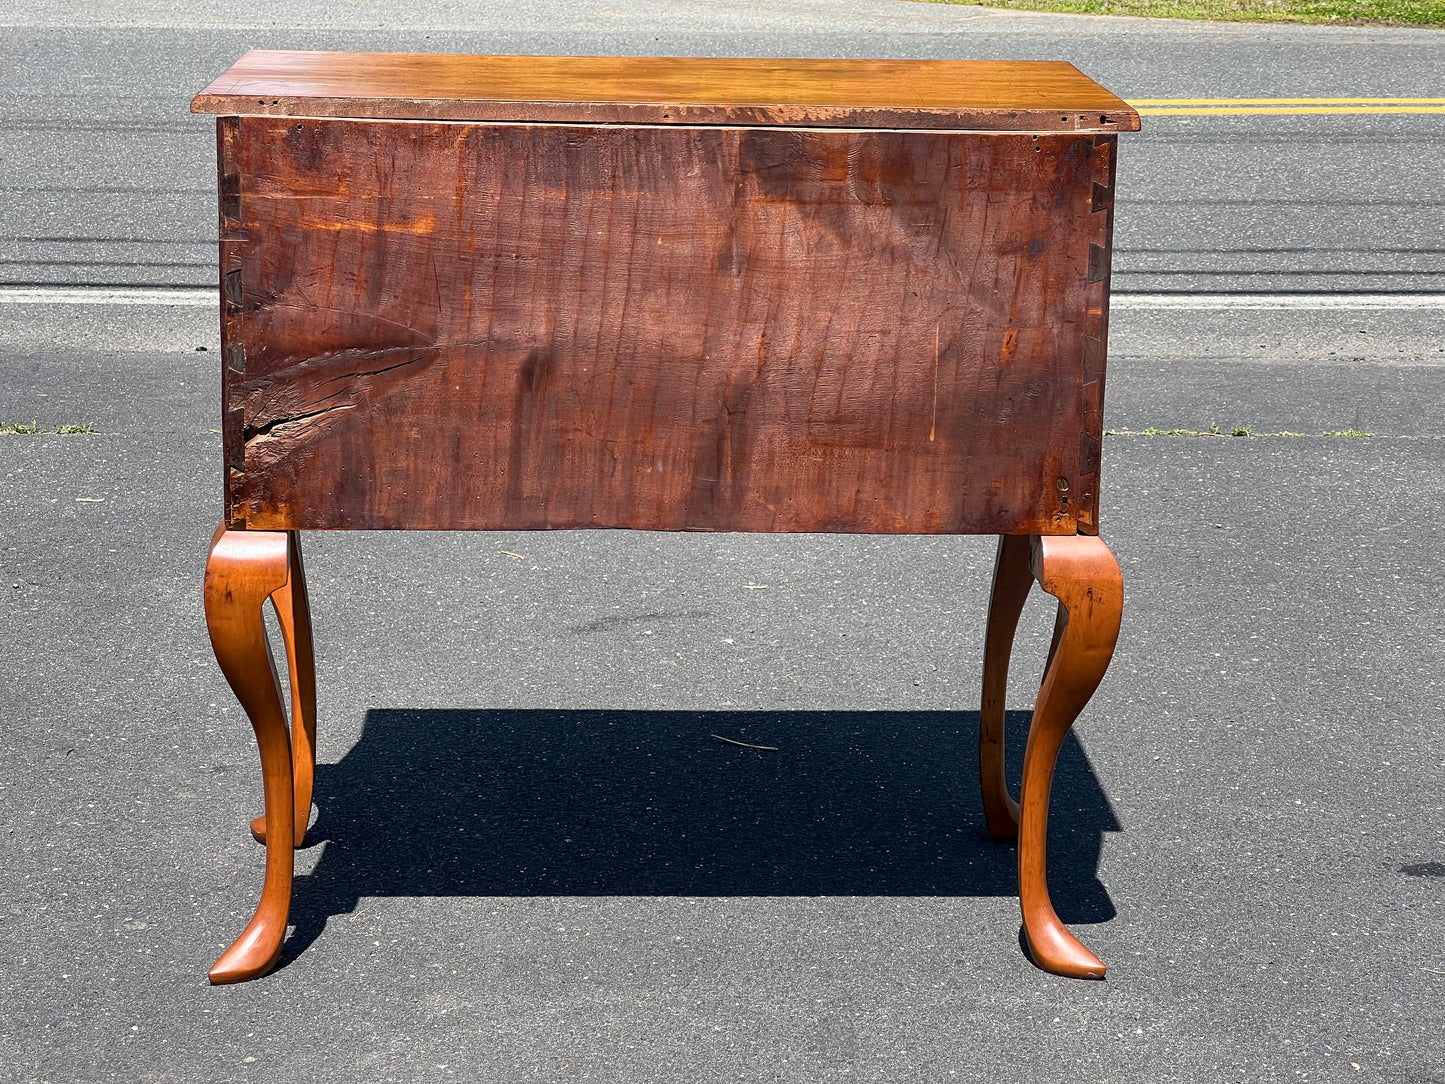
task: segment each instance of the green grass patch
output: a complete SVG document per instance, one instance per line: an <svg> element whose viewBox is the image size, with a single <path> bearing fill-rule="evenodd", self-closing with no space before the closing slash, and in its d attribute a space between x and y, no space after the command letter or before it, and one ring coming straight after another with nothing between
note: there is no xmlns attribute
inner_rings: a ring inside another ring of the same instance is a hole
<svg viewBox="0 0 1445 1084"><path fill-rule="evenodd" d="M970 5L1033 11L1227 21L1253 21L1291 23L1369 25L1445 26L1445 0L993 0L989 3ZM964 3L968 0L929 0L929 2Z"/></svg>
<svg viewBox="0 0 1445 1084"><path fill-rule="evenodd" d="M94 433L93 423L68 424L57 425L53 429L41 424L33 418L30 423L17 423L9 424L0 422L0 434L13 434L28 435L52 433L61 435L84 434Z"/></svg>
<svg viewBox="0 0 1445 1084"><path fill-rule="evenodd" d="M1104 430L1103 435L1110 436L1224 437L1247 438L1258 437L1273 437L1296 438L1307 436L1303 433L1288 431L1272 432L1257 432L1247 427L1233 427L1228 434L1223 433L1219 425L1215 422L1209 429L1199 430L1178 428L1164 429L1153 427L1137 430L1125 428ZM1376 433L1352 429L1320 432L1319 436L1343 438L1361 438L1376 437Z"/></svg>

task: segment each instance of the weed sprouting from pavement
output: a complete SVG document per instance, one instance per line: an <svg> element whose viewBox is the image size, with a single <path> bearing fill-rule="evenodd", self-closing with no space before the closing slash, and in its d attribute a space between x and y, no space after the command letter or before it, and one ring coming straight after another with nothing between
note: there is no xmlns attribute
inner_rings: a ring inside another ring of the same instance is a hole
<svg viewBox="0 0 1445 1084"><path fill-rule="evenodd" d="M1104 436L1130 436L1211 437L1258 438L1301 438L1311 435L1294 431L1258 432L1247 426L1233 426L1226 435L1217 423L1206 429L1173 428L1169 429L1150 427L1138 430L1124 428L1104 430ZM1352 429L1322 431L1318 436L1334 438L1369 438L1379 436L1374 432Z"/></svg>
<svg viewBox="0 0 1445 1084"><path fill-rule="evenodd" d="M36 435L41 434L56 434L61 435L90 434L94 433L94 424L89 422L74 424L65 424L57 425L52 429L38 423L35 418L29 423L17 423L9 424L0 422L0 434Z"/></svg>

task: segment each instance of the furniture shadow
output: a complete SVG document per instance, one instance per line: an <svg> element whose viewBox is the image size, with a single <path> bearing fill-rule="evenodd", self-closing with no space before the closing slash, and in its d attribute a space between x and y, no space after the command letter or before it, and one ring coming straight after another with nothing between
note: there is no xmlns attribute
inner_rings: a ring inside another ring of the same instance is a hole
<svg viewBox="0 0 1445 1084"><path fill-rule="evenodd" d="M317 818L307 838L326 845L312 873L297 878L284 965L315 939L332 915L350 913L362 896L810 896L814 895L1013 896L1017 891L1015 847L988 840L976 783L978 712L450 710L368 710L361 739L338 764L316 766ZM1104 833L1121 828L1080 743L1070 734L1058 760L1052 795L1048 870L1055 906L1065 923L1107 921L1116 911L1096 872ZM1009 711L1008 771L1016 792L1029 713ZM721 739L774 748L744 748Z"/></svg>

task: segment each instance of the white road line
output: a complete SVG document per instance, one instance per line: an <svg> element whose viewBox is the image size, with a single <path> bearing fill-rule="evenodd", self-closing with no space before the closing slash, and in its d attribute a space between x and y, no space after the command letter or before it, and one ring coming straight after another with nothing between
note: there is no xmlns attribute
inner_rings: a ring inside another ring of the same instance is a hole
<svg viewBox="0 0 1445 1084"><path fill-rule="evenodd" d="M219 303L219 288L113 287L86 287L82 286L30 287L0 286L0 304L79 305L140 305L174 307L217 307Z"/></svg>
<svg viewBox="0 0 1445 1084"><path fill-rule="evenodd" d="M1211 293L1185 294L1115 292L1110 295L1110 309L1205 311L1236 310L1286 310L1309 311L1334 310L1368 310L1445 309L1445 293L1396 294L1378 293Z"/></svg>
<svg viewBox="0 0 1445 1084"><path fill-rule="evenodd" d="M1109 301L1114 310L1169 310L1192 311L1242 310L1445 310L1445 293L1196 293L1182 294L1115 291ZM111 287L0 287L0 304L63 305L118 305L172 307L216 307L219 303L217 288Z"/></svg>

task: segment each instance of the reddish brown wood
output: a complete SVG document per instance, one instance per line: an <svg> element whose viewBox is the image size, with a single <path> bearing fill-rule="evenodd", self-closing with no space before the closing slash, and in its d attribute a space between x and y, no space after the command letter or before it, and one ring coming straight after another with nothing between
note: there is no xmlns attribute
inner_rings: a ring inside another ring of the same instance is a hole
<svg viewBox="0 0 1445 1084"><path fill-rule="evenodd" d="M295 807L291 748L280 689L262 617L264 601L295 583L290 599L305 598L298 564L293 564L294 542L284 533L227 531L223 524L214 534L206 568L204 595L208 630L219 665L254 727L261 757L265 802L266 871L260 902L246 929L215 963L208 976L213 984L240 982L263 975L275 965L284 935L292 885ZM293 675L304 669L293 662Z"/></svg>
<svg viewBox="0 0 1445 1084"><path fill-rule="evenodd" d="M1099 140L1098 146L1107 144L1110 162L1108 183L1095 185L1091 201L1092 212L1103 221L1103 239L1097 244L1091 243L1085 305L1083 313L1082 380L1079 396L1081 416L1077 470L1072 482L1078 531L1084 534L1098 534L1098 491L1104 397L1109 294L1111 270L1114 193L1114 140Z"/></svg>
<svg viewBox="0 0 1445 1084"><path fill-rule="evenodd" d="M1112 186L1114 137L653 128L580 128L244 118L221 122L229 525L259 529L376 528L523 529L589 527L771 531L1074 533L1091 505L1078 482L1081 447L1100 438L1100 419L1086 388L1088 341L1106 302L1097 262L1107 258L1108 214L1097 193Z"/></svg>
<svg viewBox="0 0 1445 1084"><path fill-rule="evenodd" d="M920 61L813 59L483 56L257 51L250 51L192 101L193 112L238 115L548 122L816 127L917 128L1032 131L1135 131L1140 125L1135 110L1067 63L1048 61Z"/></svg>
<svg viewBox="0 0 1445 1084"><path fill-rule="evenodd" d="M980 790L988 831L995 840L1011 840L1017 838L1019 806L1009 794L1005 776L1005 699L1010 656L1018 621L1034 581L1029 565L1030 538L1017 536L1000 536L996 557L986 631L979 737Z"/></svg>
<svg viewBox="0 0 1445 1084"><path fill-rule="evenodd" d="M1062 741L1099 684L1111 660L1120 626L1123 598L1122 580L1115 558L1101 539L1083 535L1071 537L1038 536L1028 541L1028 572L1060 604L1054 642L1029 729L1018 818L1018 852L1020 899L1026 939L1035 962L1045 970L1072 977L1103 978L1106 966L1073 936L1056 915L1049 896L1046 873L1047 822L1053 770ZM1020 578L1021 540L1004 539L1000 547L995 582L996 608L991 609L985 668L985 724L997 733L997 770L984 772L986 811L990 787L996 795L1002 787L1002 688L1006 679L1008 643L1028 586ZM989 812L990 830L1004 836L1001 812ZM999 603L1001 582L1006 585Z"/></svg>

